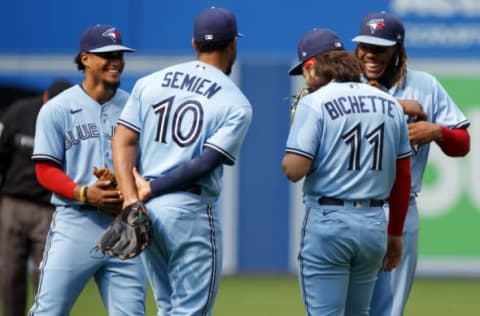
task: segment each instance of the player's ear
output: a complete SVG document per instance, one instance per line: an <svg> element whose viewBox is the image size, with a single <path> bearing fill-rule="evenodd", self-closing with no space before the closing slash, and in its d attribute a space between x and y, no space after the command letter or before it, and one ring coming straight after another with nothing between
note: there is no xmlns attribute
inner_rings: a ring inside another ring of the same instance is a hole
<svg viewBox="0 0 480 316"><path fill-rule="evenodd" d="M198 49L197 44L194 38L192 38L192 46L194 50L198 52Z"/></svg>
<svg viewBox="0 0 480 316"><path fill-rule="evenodd" d="M80 56L80 62L86 67L88 66L89 60L89 54L87 53L81 53Z"/></svg>
<svg viewBox="0 0 480 316"><path fill-rule="evenodd" d="M238 38L236 37L235 36L232 40L232 47L236 49L237 48L237 44Z"/></svg>

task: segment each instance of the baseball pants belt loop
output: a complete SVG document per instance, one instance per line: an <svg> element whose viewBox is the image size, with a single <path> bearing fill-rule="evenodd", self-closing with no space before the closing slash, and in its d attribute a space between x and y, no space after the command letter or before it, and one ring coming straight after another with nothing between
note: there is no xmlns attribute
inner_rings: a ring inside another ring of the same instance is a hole
<svg viewBox="0 0 480 316"><path fill-rule="evenodd" d="M342 206L346 205L344 200L328 197L320 197L318 201L320 205L331 205ZM383 200L370 200L368 201L351 201L354 206L357 207L362 207L363 205L367 206L368 205L371 207L380 207L384 205L385 201Z"/></svg>

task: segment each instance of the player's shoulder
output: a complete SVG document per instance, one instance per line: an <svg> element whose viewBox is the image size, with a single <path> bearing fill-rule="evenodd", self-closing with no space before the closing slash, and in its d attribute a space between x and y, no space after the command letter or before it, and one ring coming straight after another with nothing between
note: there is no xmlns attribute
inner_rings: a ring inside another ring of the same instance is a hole
<svg viewBox="0 0 480 316"><path fill-rule="evenodd" d="M410 85L415 86L422 85L420 86L431 85L435 85L439 82L438 81L435 76L425 71L408 68L406 74L407 86Z"/></svg>
<svg viewBox="0 0 480 316"><path fill-rule="evenodd" d="M233 107L246 107L251 108L251 104L249 100L237 85L231 81L226 81L222 83L221 88L215 97L215 102L220 102L225 104L229 104Z"/></svg>
<svg viewBox="0 0 480 316"><path fill-rule="evenodd" d="M78 85L74 85L58 94L54 97L48 100L41 108L40 112L61 112L66 110L64 109L69 109L72 104L76 104L81 97L85 94L84 90Z"/></svg>
<svg viewBox="0 0 480 316"><path fill-rule="evenodd" d="M81 96L86 94L84 90L82 89L80 85L76 84L66 89L47 101L47 104L58 103L58 104L65 103L71 100L72 101L76 100Z"/></svg>

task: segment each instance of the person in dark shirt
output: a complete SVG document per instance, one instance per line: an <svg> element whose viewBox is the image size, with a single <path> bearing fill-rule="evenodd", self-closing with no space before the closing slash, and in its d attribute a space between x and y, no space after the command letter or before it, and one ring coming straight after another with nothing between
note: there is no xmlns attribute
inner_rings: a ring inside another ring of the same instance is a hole
<svg viewBox="0 0 480 316"><path fill-rule="evenodd" d="M47 235L54 209L50 202L51 193L40 185L37 181L33 162L31 158L33 150L36 116L44 103L72 85L69 81L62 79L57 79L40 95L20 99L10 105L0 120L0 173L2 181L1 188L0 254L1 272L0 277L2 306L3 316L14 316L25 315L26 308L28 263L31 256L36 267L40 265ZM38 286L39 273L37 267L33 272L33 281L34 291Z"/></svg>

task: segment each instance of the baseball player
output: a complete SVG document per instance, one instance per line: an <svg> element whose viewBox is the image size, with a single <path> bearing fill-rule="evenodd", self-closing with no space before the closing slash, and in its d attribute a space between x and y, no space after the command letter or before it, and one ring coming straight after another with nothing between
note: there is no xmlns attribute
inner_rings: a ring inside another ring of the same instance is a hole
<svg viewBox="0 0 480 316"><path fill-rule="evenodd" d="M47 234L54 209L50 202L51 193L40 185L36 179L34 165L31 159L33 148L33 139L37 114L44 103L72 85L69 81L62 79L57 79L40 95L20 99L8 107L0 122L0 166L2 181L1 217L0 228L1 237L0 256L2 269L1 280L2 316L9 316L25 315L27 295L27 276L29 257L33 258L33 263L38 267L42 258ZM33 287L34 291L38 286L39 272L35 269L32 274Z"/></svg>
<svg viewBox="0 0 480 316"><path fill-rule="evenodd" d="M38 115L33 156L39 182L53 193L52 202L56 207L52 221L42 262L39 288L30 312L30 316L49 315L68 315L79 294L91 278L95 279L105 307L110 315L144 315L145 303L146 277L139 258L123 261L117 258L101 257L93 251L99 237L113 219L110 213L121 207L122 199L118 190L108 190L109 182L96 179L92 172L94 167L113 167L111 147L111 139L119 116L129 95L119 88L120 78L125 65L123 53L134 51L124 45L119 31L114 26L96 25L87 29L81 36L79 52L75 59L78 69L85 73L83 81L60 94L45 104Z"/></svg>
<svg viewBox="0 0 480 316"><path fill-rule="evenodd" d="M465 156L469 150L469 135L467 129L469 122L437 80L429 74L407 68L407 56L404 44L405 31L401 22L394 16L388 13L381 12L367 15L362 19L359 34L352 40L357 43L356 54L364 65L366 79L398 99L404 108L404 112L408 115L408 129L413 152L411 159L412 187L408 211L403 234L404 253L399 267L391 272L380 272L378 277L372 302L371 315L393 316L402 315L412 286L418 257L418 236L419 222L416 198L421 189L421 184L431 142L436 142L447 156ZM406 106L405 100L414 101L420 104L427 120L418 120L418 115Z"/></svg>
<svg viewBox="0 0 480 316"><path fill-rule="evenodd" d="M124 199L124 207L144 199L153 225L154 242L141 254L155 297L159 315L210 315L217 292L222 265L222 230L220 226L217 202L222 183L223 164L234 165L251 121L252 109L248 100L228 76L235 61L238 36L236 18L229 10L221 8L208 8L195 17L192 45L197 54L197 60L175 65L146 76L137 81L127 104L122 112L112 145L115 171ZM138 194L132 169L136 165L141 176L149 180L147 193ZM140 158L137 164L137 153Z"/></svg>
<svg viewBox="0 0 480 316"><path fill-rule="evenodd" d="M410 179L409 158L411 152L405 118L397 101L389 95L360 81L362 69L360 62L353 54L344 51L343 43L334 32L328 29L315 29L304 34L298 44L299 63L290 70L289 75L303 75L311 93L300 99L288 137L282 168L289 180L296 182L305 177L303 189L306 212L303 221L299 259L299 278L304 303L307 315L367 315L378 269L389 271L395 268L401 257L402 242L401 237L410 191ZM383 207L386 200L393 201L388 226Z"/></svg>

